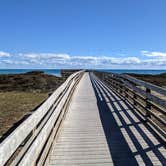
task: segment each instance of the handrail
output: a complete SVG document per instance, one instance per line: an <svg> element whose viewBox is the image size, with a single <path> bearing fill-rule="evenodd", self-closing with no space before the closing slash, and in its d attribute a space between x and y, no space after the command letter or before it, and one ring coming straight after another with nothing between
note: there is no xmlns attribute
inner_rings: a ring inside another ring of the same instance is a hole
<svg viewBox="0 0 166 166"><path fill-rule="evenodd" d="M56 90L54 92L33 114L24 121L0 144L0 165L4 165L13 155L18 148L23 144L23 145L28 142L27 139L32 141L28 144L32 144L27 147L26 152L27 150L29 151L37 145L36 141L41 144L39 150L36 149L37 152L33 151L33 154L31 153L28 154L31 155L38 157L40 157L36 155L39 155L43 145L51 131L54 123L56 126L56 122L59 115L62 111L66 101L70 96L71 98L71 92L80 79L84 71L79 71L69 76L67 80ZM25 156L27 156L27 153L23 152L23 156L19 157L24 159L23 160L17 162L21 162L25 161L24 155ZM33 159L33 163L34 161L36 162L37 161ZM26 162L28 159L27 157Z"/></svg>
<svg viewBox="0 0 166 166"><path fill-rule="evenodd" d="M163 95L166 95L166 89L165 89L161 87L159 87L153 84L140 80L126 74L123 75L122 73L120 76L121 77L128 80L133 82L137 84L138 85L143 86L147 88L157 92Z"/></svg>
<svg viewBox="0 0 166 166"><path fill-rule="evenodd" d="M155 132L160 135L162 139L166 140L166 123L164 118L166 118L166 100L163 99L159 97L153 93L151 92L157 92L157 94L159 94L163 96L166 96L166 89L157 86L147 82L140 80L128 75L124 74L107 73L105 72L93 71L94 74L100 79L112 88L115 92L126 100L135 107L138 112L149 125L153 128L154 128Z"/></svg>

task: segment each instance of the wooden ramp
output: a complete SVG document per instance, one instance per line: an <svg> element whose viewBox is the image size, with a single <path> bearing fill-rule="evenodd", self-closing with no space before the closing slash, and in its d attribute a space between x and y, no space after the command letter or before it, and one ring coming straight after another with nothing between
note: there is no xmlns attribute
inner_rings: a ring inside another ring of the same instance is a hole
<svg viewBox="0 0 166 166"><path fill-rule="evenodd" d="M87 73L85 73L75 91L65 118L48 157L47 165L97 165L101 166L108 165L145 165L166 165L166 150L159 139L141 120L134 112L134 108L119 97L110 89L94 76L91 76Z"/></svg>

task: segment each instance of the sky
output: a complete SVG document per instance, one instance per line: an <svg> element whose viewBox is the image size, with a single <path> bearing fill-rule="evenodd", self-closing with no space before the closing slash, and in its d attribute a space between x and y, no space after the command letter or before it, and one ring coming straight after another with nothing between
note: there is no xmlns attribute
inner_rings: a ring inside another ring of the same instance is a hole
<svg viewBox="0 0 166 166"><path fill-rule="evenodd" d="M5 69L10 68L28 68L32 69L39 68L75 68L130 69L166 69L166 0L0 0L0 67Z"/></svg>

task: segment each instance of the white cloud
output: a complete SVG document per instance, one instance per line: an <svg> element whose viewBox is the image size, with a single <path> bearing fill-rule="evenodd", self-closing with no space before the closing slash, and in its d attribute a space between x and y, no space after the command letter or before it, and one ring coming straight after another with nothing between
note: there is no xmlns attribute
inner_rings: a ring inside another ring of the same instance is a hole
<svg viewBox="0 0 166 166"><path fill-rule="evenodd" d="M147 57L148 57L148 59L142 60L142 63L145 65L151 65L153 67L158 66L162 66L166 68L166 53L162 52L155 52L145 51L141 51L142 55L143 55Z"/></svg>
<svg viewBox="0 0 166 166"><path fill-rule="evenodd" d="M11 54L6 52L0 51L0 57L9 57L10 55Z"/></svg>
<svg viewBox="0 0 166 166"><path fill-rule="evenodd" d="M134 56L130 56L126 57L122 56L123 57L109 56L74 56L67 54L46 53L23 53L17 54L10 56L10 54L9 53L1 59L1 64L3 63L7 65L14 65L18 67L19 65L24 67L28 67L49 68L130 68L128 67L135 68L149 68L158 67L158 68L162 67L166 67L166 58L164 53L154 52L145 51L141 51L141 54L145 55L146 59L144 58L142 59L138 57Z"/></svg>
<svg viewBox="0 0 166 166"><path fill-rule="evenodd" d="M31 64L29 62L25 61L17 61L8 59L4 59L0 62L2 63L9 64L22 65L26 65Z"/></svg>
<svg viewBox="0 0 166 166"><path fill-rule="evenodd" d="M9 64L13 64L13 61L11 60L5 59L1 61L3 62L1 63Z"/></svg>
<svg viewBox="0 0 166 166"><path fill-rule="evenodd" d="M162 58L166 58L166 53L160 52L155 52L145 51L141 51L142 55L144 55L148 57L154 57L158 58L158 57Z"/></svg>
<svg viewBox="0 0 166 166"><path fill-rule="evenodd" d="M153 67L158 66L162 66L166 68L166 58L160 58L162 59L155 58L153 59L142 60L142 64L149 65L151 65Z"/></svg>
<svg viewBox="0 0 166 166"><path fill-rule="evenodd" d="M47 53L37 53L39 54L35 53L29 53L27 54L19 54L22 56L26 58L37 59L68 59L70 56L67 54L61 54Z"/></svg>
<svg viewBox="0 0 166 166"><path fill-rule="evenodd" d="M112 63L117 64L139 64L140 63L140 59L136 57L127 57L125 58L112 58L111 61Z"/></svg>
<svg viewBox="0 0 166 166"><path fill-rule="evenodd" d="M29 63L42 65L46 64L45 65L49 66L49 65L57 67L62 66L60 67L65 67L65 66L75 68L79 67L84 68L88 68L99 67L97 68L104 67L111 67L111 65L121 65L134 64L138 64L140 63L140 59L136 57L127 57L119 58L107 56L72 56L68 54L63 54L45 53L29 53L27 54L19 54L22 59L28 61Z"/></svg>

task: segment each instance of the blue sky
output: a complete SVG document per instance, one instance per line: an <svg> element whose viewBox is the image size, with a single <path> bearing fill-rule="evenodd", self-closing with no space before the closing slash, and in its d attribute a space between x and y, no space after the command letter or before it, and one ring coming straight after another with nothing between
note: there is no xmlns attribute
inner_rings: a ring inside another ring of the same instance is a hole
<svg viewBox="0 0 166 166"><path fill-rule="evenodd" d="M0 0L0 68L107 68L152 69L166 69L166 0Z"/></svg>

